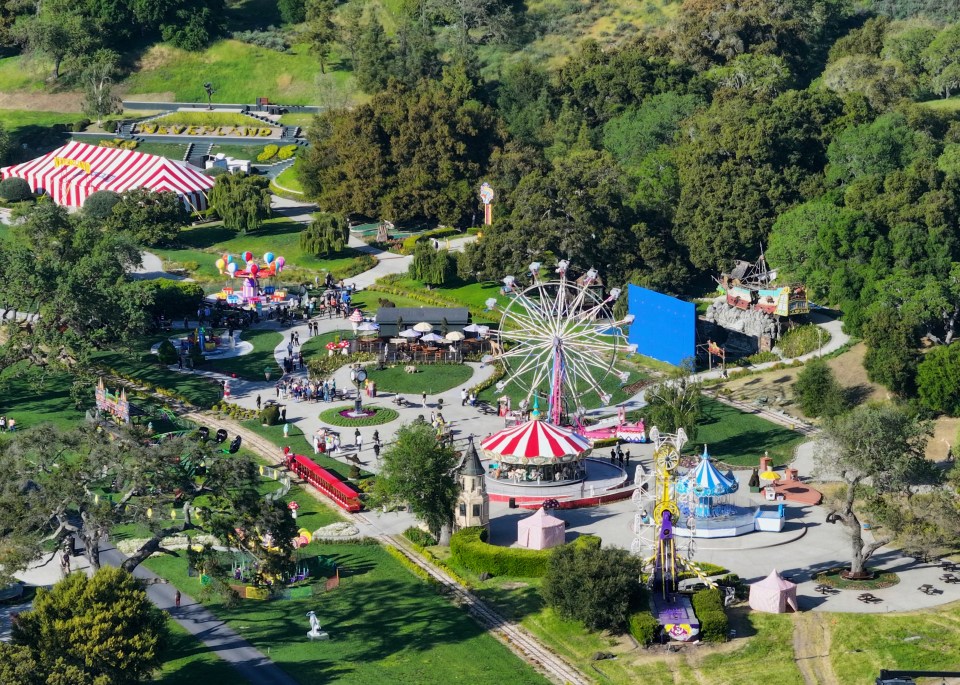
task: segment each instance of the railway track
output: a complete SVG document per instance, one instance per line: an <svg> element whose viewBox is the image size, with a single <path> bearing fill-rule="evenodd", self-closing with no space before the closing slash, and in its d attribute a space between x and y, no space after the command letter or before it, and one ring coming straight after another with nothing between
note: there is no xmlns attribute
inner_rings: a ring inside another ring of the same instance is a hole
<svg viewBox="0 0 960 685"><path fill-rule="evenodd" d="M411 561L431 576L453 597L457 604L465 607L469 613L510 649L554 682L563 685L592 685L595 681L585 676L558 656L547 649L521 627L506 619L440 570L422 559L414 550L396 539L386 535L378 535L377 539L383 544L393 547L401 552Z"/></svg>

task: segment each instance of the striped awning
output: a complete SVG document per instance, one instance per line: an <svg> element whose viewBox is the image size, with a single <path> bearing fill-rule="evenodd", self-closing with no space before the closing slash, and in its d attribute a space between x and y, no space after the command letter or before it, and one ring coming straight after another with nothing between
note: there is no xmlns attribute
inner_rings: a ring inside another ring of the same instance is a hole
<svg viewBox="0 0 960 685"><path fill-rule="evenodd" d="M505 429L490 436L481 442L481 447L487 457L509 464L530 464L541 465L559 462L571 462L586 456L592 450L588 440L570 430L556 426L540 419L535 419L513 427Z"/></svg>
<svg viewBox="0 0 960 685"><path fill-rule="evenodd" d="M739 484L735 477L721 473L713 464L705 450L704 456L702 456L696 468L678 481L676 487L678 493L687 493L692 489L695 494L702 497L716 497L730 494L737 491Z"/></svg>
<svg viewBox="0 0 960 685"><path fill-rule="evenodd" d="M174 192L181 196L189 209L198 210L207 207L206 192L214 186L214 179L185 163L173 161L163 157L127 150L71 142L45 155L30 161L0 169L2 179L16 177L24 179L35 193L45 192L57 204L79 208L92 193L107 190L120 193L133 189L142 188L159 192Z"/></svg>

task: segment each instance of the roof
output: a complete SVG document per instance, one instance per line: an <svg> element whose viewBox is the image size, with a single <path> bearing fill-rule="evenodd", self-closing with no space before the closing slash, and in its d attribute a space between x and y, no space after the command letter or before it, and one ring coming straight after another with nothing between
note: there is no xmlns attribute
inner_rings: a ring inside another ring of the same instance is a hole
<svg viewBox="0 0 960 685"><path fill-rule="evenodd" d="M26 180L34 192L44 190L58 205L81 206L89 195L98 191L107 190L121 193L130 189L143 188L160 192L175 192L183 196L192 196L193 204L206 204L200 201L203 193L213 187L215 180L184 163L135 151L91 145L73 141L49 153L30 161L0 169L3 178L18 177Z"/></svg>
<svg viewBox="0 0 960 685"><path fill-rule="evenodd" d="M779 591L784 591L796 588L796 584L783 578L775 567L769 575L765 578L752 584L751 587L758 587L768 589L775 589Z"/></svg>
<svg viewBox="0 0 960 685"><path fill-rule="evenodd" d="M734 477L722 474L713 464L705 449L704 454L696 468L685 477L677 483L677 492L687 492L692 485L698 496L705 497L726 495L737 491L739 484Z"/></svg>
<svg viewBox="0 0 960 685"><path fill-rule="evenodd" d="M556 526L561 526L565 527L565 521L548 514L542 506L532 515L521 520L517 525L535 525L540 528L546 528Z"/></svg>
<svg viewBox="0 0 960 685"><path fill-rule="evenodd" d="M472 435L468 438L469 444L465 455L464 462L460 470L461 475L468 476L480 476L485 474L485 470L483 467L475 446Z"/></svg>
<svg viewBox="0 0 960 685"><path fill-rule="evenodd" d="M587 439L568 429L559 427L542 420L534 419L510 428L502 430L488 437L481 442L481 448L491 457L509 463L549 464L558 461L572 461L591 450L591 444Z"/></svg>
<svg viewBox="0 0 960 685"><path fill-rule="evenodd" d="M469 310L465 308L441 308L433 307L411 308L387 307L379 309L376 315L376 321L380 324L396 324L399 318L406 324L413 325L422 321L440 325L445 318L448 324L466 324L469 320Z"/></svg>

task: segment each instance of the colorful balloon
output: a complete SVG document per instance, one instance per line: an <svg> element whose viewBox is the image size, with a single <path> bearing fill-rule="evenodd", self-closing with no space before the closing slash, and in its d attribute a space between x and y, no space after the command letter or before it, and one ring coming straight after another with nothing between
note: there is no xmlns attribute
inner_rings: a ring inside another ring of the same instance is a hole
<svg viewBox="0 0 960 685"><path fill-rule="evenodd" d="M228 254L226 257L226 261L229 265L229 263L234 263L234 258L233 256Z"/></svg>
<svg viewBox="0 0 960 685"><path fill-rule="evenodd" d="M259 268L257 264L254 263L250 265L248 270L251 275L255 276L259 273Z"/></svg>
<svg viewBox="0 0 960 685"><path fill-rule="evenodd" d="M276 258L276 264L277 270L278 272L282 270L285 265L285 258L281 256Z"/></svg>
<svg viewBox="0 0 960 685"><path fill-rule="evenodd" d="M253 257L253 253L249 251L248 251L244 253L244 262L248 262L252 261Z"/></svg>
<svg viewBox="0 0 960 685"><path fill-rule="evenodd" d="M238 266L236 263L232 262L227 265L227 270L231 275L236 273Z"/></svg>
<svg viewBox="0 0 960 685"><path fill-rule="evenodd" d="M270 264L274 261L275 257L274 253L270 252L268 252L264 255L263 259L265 263L269 265Z"/></svg>
<svg viewBox="0 0 960 685"><path fill-rule="evenodd" d="M223 258L218 258L215 263L218 270L222 273L226 265L226 263Z"/></svg>

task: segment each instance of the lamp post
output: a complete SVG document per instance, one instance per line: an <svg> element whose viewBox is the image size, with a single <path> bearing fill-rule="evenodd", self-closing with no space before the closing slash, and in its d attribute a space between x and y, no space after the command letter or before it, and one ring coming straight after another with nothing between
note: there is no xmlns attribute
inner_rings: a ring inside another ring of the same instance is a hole
<svg viewBox="0 0 960 685"><path fill-rule="evenodd" d="M354 413L359 414L362 410L362 399L360 387L367 377L366 371L358 366L351 369L350 379L355 383L357 392L355 402Z"/></svg>
<svg viewBox="0 0 960 685"><path fill-rule="evenodd" d="M212 96L215 92L210 82L206 82L203 86L206 92L208 100L208 110L212 110Z"/></svg>

